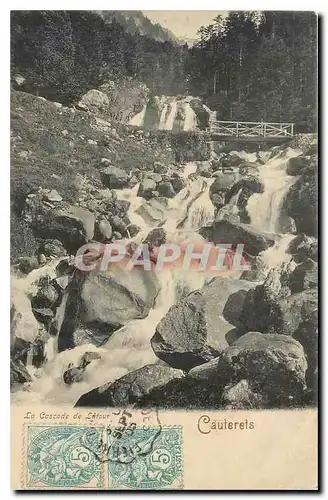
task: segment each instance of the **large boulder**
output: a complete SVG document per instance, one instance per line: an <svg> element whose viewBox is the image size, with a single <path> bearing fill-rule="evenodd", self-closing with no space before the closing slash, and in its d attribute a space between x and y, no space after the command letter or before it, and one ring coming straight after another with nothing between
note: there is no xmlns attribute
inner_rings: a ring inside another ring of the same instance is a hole
<svg viewBox="0 0 328 500"><path fill-rule="evenodd" d="M76 206L67 205L60 210L50 210L36 217L33 222L33 230L37 236L46 239L59 240L70 253L75 253L77 249L92 239L94 231L95 216L87 210Z"/></svg>
<svg viewBox="0 0 328 500"><path fill-rule="evenodd" d="M129 180L129 176L125 171L120 168L113 166L108 166L100 171L101 179L104 185L110 189L119 189L127 187Z"/></svg>
<svg viewBox="0 0 328 500"><path fill-rule="evenodd" d="M138 209L134 212L138 215L140 215L149 226L153 227L157 226L165 220L166 212L166 206L159 200L153 198L147 202L142 203Z"/></svg>
<svg viewBox="0 0 328 500"><path fill-rule="evenodd" d="M59 335L58 344L59 351L74 347L77 343L79 336L75 334L81 329L87 328L90 342L95 334L95 343L99 345L99 336L104 343L114 331L132 320L146 317L153 306L156 297L159 291L159 283L155 275L142 269L135 269L128 271L118 266L113 266L109 271L93 270L84 275L76 272L68 287L66 307L63 321Z"/></svg>
<svg viewBox="0 0 328 500"><path fill-rule="evenodd" d="M244 335L225 350L217 361L217 376L229 384L247 380L251 387L263 396L266 406L277 407L293 405L301 402L306 386L306 376L307 364L303 348L299 342L289 336L264 334L257 332L250 332Z"/></svg>
<svg viewBox="0 0 328 500"><path fill-rule="evenodd" d="M100 407L121 407L132 406L137 407L142 404L143 399L156 389L160 389L172 380L183 378L183 371L174 369L162 362L157 362L159 363L147 365L128 374L120 378L113 383L111 382L95 389L81 396L75 406Z"/></svg>
<svg viewBox="0 0 328 500"><path fill-rule="evenodd" d="M283 214L282 214L278 217L277 224L277 230L279 233L286 234L286 233L291 234L296 234L297 231L296 224L293 218Z"/></svg>
<svg viewBox="0 0 328 500"><path fill-rule="evenodd" d="M298 156L297 157L293 157L288 159L286 170L287 174L291 176L297 176L302 174L304 170L310 166L311 166L312 162L311 157Z"/></svg>
<svg viewBox="0 0 328 500"><path fill-rule="evenodd" d="M285 197L282 211L294 219L298 233L304 233L310 236L317 236L318 232L318 187L317 176L314 171L310 171L310 175L305 174L301 175L289 189Z"/></svg>
<svg viewBox="0 0 328 500"><path fill-rule="evenodd" d="M290 288L293 293L297 293L310 288L318 288L318 265L314 260L308 259L297 266L293 272L290 278Z"/></svg>
<svg viewBox="0 0 328 500"><path fill-rule="evenodd" d="M81 109L95 112L99 111L104 111L108 108L109 104L109 99L107 95L99 90L95 89L91 89L85 94L81 98L77 106Z"/></svg>
<svg viewBox="0 0 328 500"><path fill-rule="evenodd" d="M64 257L67 253L67 252L61 241L57 240L52 240L50 239L43 242L42 243L39 249L39 252L44 254L47 257L55 257L53 258Z"/></svg>
<svg viewBox="0 0 328 500"><path fill-rule="evenodd" d="M319 259L317 254L318 250L318 245L317 241L312 238L307 237L305 234L301 233L294 238L290 243L287 249L287 253L291 254L295 262L299 263L303 262L309 258L316 261Z"/></svg>
<svg viewBox="0 0 328 500"><path fill-rule="evenodd" d="M16 385L17 384L22 384L27 382L31 382L32 380L31 376L24 365L22 361L18 360L14 361L15 360L11 360L10 365L10 383L12 390Z"/></svg>
<svg viewBox="0 0 328 500"><path fill-rule="evenodd" d="M167 181L163 181L158 184L157 188L159 195L168 198L173 198L176 194L171 182Z"/></svg>
<svg viewBox="0 0 328 500"><path fill-rule="evenodd" d="M185 187L185 182L183 178L177 175L172 177L171 177L170 181L172 185L175 192L178 193Z"/></svg>
<svg viewBox="0 0 328 500"><path fill-rule="evenodd" d="M212 409L257 409L277 407L286 407L302 405L307 396L306 392L306 376L307 364L301 344L292 338L281 335L267 335L256 332L249 332L222 351L221 355L191 369L184 378L171 380L161 387L153 389L143 400L141 406L167 408Z"/></svg>
<svg viewBox="0 0 328 500"><path fill-rule="evenodd" d="M142 197L146 199L150 199L153 195L153 191L157 190L156 189L156 182L152 179L148 178L144 178L140 183L137 196Z"/></svg>
<svg viewBox="0 0 328 500"><path fill-rule="evenodd" d="M238 174L232 173L218 173L218 174L215 179L210 188L210 196L216 193L220 193L223 190L227 190L231 188L238 180Z"/></svg>
<svg viewBox="0 0 328 500"><path fill-rule="evenodd" d="M201 289L191 293L170 308L168 312L156 327L156 331L151 340L152 347L156 355L172 367L188 370L213 358L217 357L228 344L227 333L234 327L223 316L223 311L229 297L241 290L248 290L254 287L253 283L234 280L229 278L216 278ZM242 307L242 296L237 296L234 301L234 306L240 311Z"/></svg>
<svg viewBox="0 0 328 500"><path fill-rule="evenodd" d="M264 184L260 180L253 176L249 176L240 180L231 186L227 195L226 201L229 202L231 198L240 192L239 197L242 192L246 193L250 196L255 193L264 193Z"/></svg>
<svg viewBox="0 0 328 500"><path fill-rule="evenodd" d="M103 216L97 220L95 226L94 231L94 235L93 239L100 242L109 242L113 234L112 227L107 219Z"/></svg>
<svg viewBox="0 0 328 500"><path fill-rule="evenodd" d="M77 365L78 366L69 365L67 370L64 372L63 377L64 383L67 385L72 385L73 383L80 382L83 378L86 367L93 361L101 358L100 354L96 352L85 352L81 357Z"/></svg>
<svg viewBox="0 0 328 500"><path fill-rule="evenodd" d="M318 293L316 289L309 289L296 293L291 294L289 287L291 274L290 270L282 265L282 269L275 268L270 271L264 283L256 287L248 292L245 299L242 312L238 319L245 332L252 330L260 331L264 333L274 333L288 335L292 335L301 324L313 310L317 309L318 299Z"/></svg>
<svg viewBox="0 0 328 500"><path fill-rule="evenodd" d="M245 161L245 159L237 154L236 155L233 151L229 154L224 154L220 159L220 165L222 169L237 167Z"/></svg>
<svg viewBox="0 0 328 500"><path fill-rule="evenodd" d="M47 201L51 203L61 202L63 199L61 195L54 189L50 190L44 190L43 198Z"/></svg>
<svg viewBox="0 0 328 500"><path fill-rule="evenodd" d="M239 244L243 243L245 252L253 256L257 255L261 252L274 245L275 241L273 237L268 233L263 233L243 223L234 223L224 220L219 220L214 222L211 227L204 227L199 230L199 233L206 239L216 244L231 244L233 248Z"/></svg>
<svg viewBox="0 0 328 500"><path fill-rule="evenodd" d="M37 293L33 296L31 300L31 304L33 308L40 308L45 307L54 308L58 307L59 295L56 285L49 282L50 283L46 283L38 289Z"/></svg>
<svg viewBox="0 0 328 500"><path fill-rule="evenodd" d="M241 222L246 223L250 223L250 218L247 210L247 206L249 198L255 193L262 193L264 190L264 184L260 180L253 176L249 175L248 177L242 179L237 182L230 188L226 194L225 198L225 202L229 207L233 207L233 209L238 211L238 215ZM234 220L230 218L228 219L232 222L239 222L238 220Z"/></svg>
<svg viewBox="0 0 328 500"><path fill-rule="evenodd" d="M27 274L28 274L39 267L39 263L37 258L33 256L29 257L20 257L19 262L19 269L22 273Z"/></svg>
<svg viewBox="0 0 328 500"><path fill-rule="evenodd" d="M308 369L306 375L307 384L314 394L314 401L315 403L318 389L318 341L319 343L318 334L318 310L316 309L309 315L306 320L299 325L298 329L294 332L293 337L304 347L308 365Z"/></svg>
<svg viewBox="0 0 328 500"><path fill-rule="evenodd" d="M253 389L249 381L245 379L243 379L238 382L230 384L226 386L222 394L222 402L225 410L242 410L249 409L260 408L264 407L266 403L266 399L261 393L257 392L256 388Z"/></svg>
<svg viewBox="0 0 328 500"><path fill-rule="evenodd" d="M13 362L21 361L25 367L28 360L32 363L32 365L38 368L42 365L45 360L45 351L44 346L46 338L46 334L42 337L41 335L32 342L26 341L18 337L13 336L11 339L10 353L10 357Z"/></svg>

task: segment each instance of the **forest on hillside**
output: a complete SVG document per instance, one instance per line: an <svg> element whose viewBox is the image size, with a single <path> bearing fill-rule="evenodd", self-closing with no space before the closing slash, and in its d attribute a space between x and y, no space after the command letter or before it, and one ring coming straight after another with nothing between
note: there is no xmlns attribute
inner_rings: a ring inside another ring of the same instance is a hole
<svg viewBox="0 0 328 500"><path fill-rule="evenodd" d="M244 120L291 121L297 123L297 131L316 131L317 99L317 16L310 12L273 12L231 11L227 17L218 16L211 25L200 28L198 41L191 47L177 44L174 40L158 41L156 24L153 33L146 36L132 29L133 17L126 23L118 16L111 16L105 21L104 16L91 11L11 11L11 75L21 74L26 81L20 89L68 104L73 102L89 89L94 88L109 80L118 80L129 77L145 83L153 94L181 95L188 94L201 97L211 109L216 110L221 120Z"/></svg>
<svg viewBox="0 0 328 500"><path fill-rule="evenodd" d="M11 11L11 72L13 76L18 73L26 79L24 91L35 93L46 98L68 104L74 101L91 88L96 88L107 81L131 77L144 83L156 94L169 94L182 93L185 87L184 62L187 56L188 47L178 45L170 41L159 41L152 37L136 33L132 34L130 25L122 26L114 16L111 22L105 21L103 17L91 11Z"/></svg>
<svg viewBox="0 0 328 500"><path fill-rule="evenodd" d="M200 39L189 51L185 69L188 79L190 91L205 98L212 109L216 109L221 119L279 121L296 122L299 131L312 130L316 128L317 72L317 16L311 12L250 12L230 12L228 17L218 16L211 25L200 29L199 34Z"/></svg>

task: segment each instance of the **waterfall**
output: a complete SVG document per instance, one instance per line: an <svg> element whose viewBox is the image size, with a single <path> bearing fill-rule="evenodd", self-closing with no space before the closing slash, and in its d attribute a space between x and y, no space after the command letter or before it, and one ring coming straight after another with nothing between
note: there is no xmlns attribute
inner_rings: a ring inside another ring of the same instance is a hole
<svg viewBox="0 0 328 500"><path fill-rule="evenodd" d="M230 155L234 155L250 163L253 163L257 161L257 154L255 153L248 153L244 151L232 151L231 150Z"/></svg>
<svg viewBox="0 0 328 500"><path fill-rule="evenodd" d="M264 192L253 194L249 199L246 207L251 220L251 226L265 232L275 233L279 231L278 222L281 212L283 201L289 189L298 177L287 175L286 170L288 159L299 155L302 151L288 148L285 151L281 152L265 164L259 167L259 177L264 185ZM292 234L284 234L279 237L273 246L259 254L264 269L268 270L284 262L289 262L291 259L291 255L287 253L288 245L295 236Z"/></svg>
<svg viewBox="0 0 328 500"><path fill-rule="evenodd" d="M197 164L194 162L187 162L185 166L182 174L181 177L186 178L184 179L188 178L188 176L196 172L197 170Z"/></svg>
<svg viewBox="0 0 328 500"><path fill-rule="evenodd" d="M141 111L137 114L129 121L129 125L135 126L138 127L142 127L143 125L146 113L147 104L146 104Z"/></svg>
<svg viewBox="0 0 328 500"><path fill-rule="evenodd" d="M291 259L291 254L287 253L287 250L291 241L295 238L295 235L285 234L279 239L275 242L274 246L270 247L266 250L260 253L261 261L264 269L269 270L283 263L288 263Z"/></svg>
<svg viewBox="0 0 328 500"><path fill-rule="evenodd" d="M149 343L158 323L186 289L189 292L201 288L205 281L205 274L167 269L163 271L157 271L157 277L160 283L160 291L156 299L155 305L146 318L133 320L115 332L103 346L97 347L91 343L58 353L56 345L58 339L52 338L46 343L47 362L37 370L31 370L32 380L27 390L19 390L12 394L13 403L67 405L71 408L81 395L103 384L114 381L128 373L150 363L155 363L157 359ZM190 238L204 240L197 232L200 227L211 224L214 218L214 207L210 200L209 194L210 186L214 179L191 175L197 171L197 163L191 162L185 165L181 176L185 179L186 185L175 197L167 201L167 206L163 205L163 219L155 223L166 230L168 241L178 243ZM261 231L275 232L284 196L296 178L288 176L286 172L286 165L288 158L299 155L298 151L287 149L259 168L259 177L264 185L264 192L252 195L248 200L247 209L251 219L251 226ZM19 327L26 340L34 340L41 326L34 318L28 296L41 275L52 275L58 262L52 262L22 278L13 280L13 292L18 311L22 317ZM140 207L150 202L137 196L139 187L138 183L132 189L116 190L118 199L130 201L128 215L131 223L140 225L141 230L132 241L141 242L153 227L140 214ZM259 254L263 266L268 269L287 261L292 257L287 253L288 246L294 235L276 235L276 244ZM86 367L82 380L69 386L64 383L63 375L69 366L78 366L81 356L86 352L94 352L100 355ZM172 120L174 109L173 102L169 111L168 102L163 103L161 121L166 127ZM241 190L231 198L227 209L233 212L236 208ZM56 313L60 318L65 307L65 295L63 301ZM237 152L250 162L251 154ZM218 217L223 217L226 212L220 210Z"/></svg>
<svg viewBox="0 0 328 500"><path fill-rule="evenodd" d="M277 232L277 224L283 200L291 185L295 182L297 178L293 176L287 176L286 169L288 159L299 155L300 151L289 148L282 154L280 153L266 164L259 167L259 179L264 183L264 192L254 194L248 199L247 210L251 220L251 225L257 229L268 232Z"/></svg>
<svg viewBox="0 0 328 500"><path fill-rule="evenodd" d="M26 276L11 276L11 294L12 304L15 310L15 330L17 337L29 342L33 342L39 334L41 328L40 324L36 319L32 311L30 301L30 297L37 292L38 287L37 284L42 277L56 278L55 268L60 260L54 260L48 265L32 271Z"/></svg>
<svg viewBox="0 0 328 500"><path fill-rule="evenodd" d="M190 102L185 102L184 108L185 116L184 127L184 131L191 131L196 130L197 126L197 120L196 115L194 111L191 107L189 103Z"/></svg>
<svg viewBox="0 0 328 500"><path fill-rule="evenodd" d="M176 113L177 111L177 102L175 98L164 98L164 106L161 113L160 117L160 121L158 127L159 130L172 130Z"/></svg>
<svg viewBox="0 0 328 500"><path fill-rule="evenodd" d="M213 222L214 218L214 206L211 201L209 195L209 191L210 187L213 182L213 179L203 179L201 189L191 205L188 211L187 219L183 225L184 229L197 230L204 226L208 225Z"/></svg>
<svg viewBox="0 0 328 500"><path fill-rule="evenodd" d="M196 113L190 105L190 101L194 99L192 96L183 97L165 96L156 96L152 99L152 103L146 104L140 112L130 119L129 124L130 125L138 127L143 127L146 122L149 124L149 120L145 120L149 115L150 121L152 124L151 128L155 128L159 130L170 130L174 129L186 131L190 131L197 130L198 123ZM203 105L204 109L210 114L210 119L216 120L216 112L211 111L207 106ZM158 116L154 122L154 114ZM180 111L182 115L180 116Z"/></svg>
<svg viewBox="0 0 328 500"><path fill-rule="evenodd" d="M160 120L158 127L159 130L166 130L166 118L167 116L168 104L164 104L164 106L161 113Z"/></svg>
<svg viewBox="0 0 328 500"><path fill-rule="evenodd" d="M176 100L172 100L170 107L171 106L169 114L166 122L165 129L168 130L172 130L174 122L174 120L177 110L177 104Z"/></svg>
<svg viewBox="0 0 328 500"><path fill-rule="evenodd" d="M67 405L72 407L80 396L98 386L115 380L130 372L147 364L156 362L157 358L150 345L150 340L154 333L158 323L168 310L176 301L182 289L186 289L190 292L203 286L206 277L201 273L189 273L183 270L166 270L157 272L161 288L154 307L146 318L132 321L115 332L104 346L98 347L91 344L83 345L58 353L52 337L45 346L48 354L48 361L38 370L38 374L33 379L28 391L17 391L12 395L14 404L27 403L44 403L56 405ZM175 198L169 200L164 227L168 233L168 240L178 242L184 240L190 231L195 231L203 225L212 220L214 215L214 208L209 199L209 188L213 179L198 178L197 180L187 180L187 186L177 194ZM63 374L69 366L77 366L82 355L87 351L99 353L100 358L92 361L85 370L82 381L68 386L63 382ZM135 211L145 200L137 196L138 185L131 189L117 190L118 199L124 199L130 201L130 206L128 214L131 221L136 221ZM142 229L142 239L149 232L150 228L146 222L138 218ZM184 175L196 170L197 165L188 163L185 167ZM196 233L197 238L203 239Z"/></svg>

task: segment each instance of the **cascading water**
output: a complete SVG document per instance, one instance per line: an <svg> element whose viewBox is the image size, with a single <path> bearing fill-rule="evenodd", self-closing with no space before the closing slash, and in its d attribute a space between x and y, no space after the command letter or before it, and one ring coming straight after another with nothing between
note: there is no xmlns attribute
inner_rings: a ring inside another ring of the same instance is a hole
<svg viewBox="0 0 328 500"><path fill-rule="evenodd" d="M164 106L162 110L158 127L159 130L166 130L166 124L168 108L168 104L164 104Z"/></svg>
<svg viewBox="0 0 328 500"><path fill-rule="evenodd" d="M288 159L300 155L301 151L288 148L280 153L263 165L259 167L259 179L264 183L264 192L254 194L248 199L247 210L251 220L250 225L264 232L275 233L279 232L279 225L278 223L284 198L289 189L298 177L288 176L286 170ZM289 262L292 258L287 252L289 244L296 235L290 234L284 234L276 237L276 241L274 246L269 248L260 254L261 260L265 269L270 269L284 262Z"/></svg>
<svg viewBox="0 0 328 500"><path fill-rule="evenodd" d="M170 106L170 110L165 124L165 130L172 130L177 110L177 104L176 100L172 100L169 106Z"/></svg>
<svg viewBox="0 0 328 500"><path fill-rule="evenodd" d="M247 206L247 210L250 217L252 226L260 230L268 232L275 232L278 230L277 223L280 213L282 202L291 185L296 181L296 177L288 176L286 172L286 168L288 159L297 156L302 152L289 148L284 152L279 154L271 160L269 160L266 164L259 167L259 179L264 183L264 192L255 194L250 197Z"/></svg>
<svg viewBox="0 0 328 500"><path fill-rule="evenodd" d="M128 123L133 126L142 127L145 123L148 111L153 115L155 110L159 117L157 123L153 123L153 127L159 130L171 130L176 128L180 130L189 131L197 130L197 118L195 113L190 104L192 97L183 98L170 96L162 96L154 98L152 102L147 104L142 111L133 117Z"/></svg>
<svg viewBox="0 0 328 500"><path fill-rule="evenodd" d="M195 230L199 229L203 226L210 224L214 219L214 207L210 199L209 195L209 191L210 187L213 182L213 179L203 179L201 189L197 197L192 203L188 211L187 218L184 224L185 229Z"/></svg>
<svg viewBox="0 0 328 500"><path fill-rule="evenodd" d="M185 120L184 123L184 131L189 131L196 130L197 126L197 120L196 115L194 111L190 105L189 102L185 102L184 107Z"/></svg>
<svg viewBox="0 0 328 500"><path fill-rule="evenodd" d="M48 361L39 369L35 369L32 375L34 380L29 384L29 391L17 391L12 396L14 404L27 403L42 403L73 406L81 395L100 385L113 381L126 374L147 364L156 362L157 358L150 345L150 340L154 333L157 324L179 297L182 289L191 291L202 287L206 278L200 273L189 273L182 270L172 273L169 269L157 273L161 288L154 307L146 318L132 321L115 332L103 347L97 347L92 344L84 345L58 353L53 338L49 340L46 346ZM204 224L212 219L214 214L208 191L212 179L199 179L187 181L187 186L174 198L170 200L167 210L167 219L163 226L176 242L184 238L186 234L196 230ZM138 240L142 240L151 229L147 223L135 212L145 200L137 196L138 185L133 188L117 191L118 198L130 201L129 217L131 222L140 224L141 229ZM63 380L63 374L69 366L77 366L81 357L86 352L96 352L100 357L87 366L81 382L67 386ZM197 169L197 164L186 164L184 172L185 178ZM29 283L25 283L25 292L30 288L33 278L29 275ZM43 268L43 274L47 274L49 270L47 265ZM26 302L25 307L27 308L29 301L25 294ZM39 325L34 318L35 326ZM55 262L51 267L55 269ZM200 210L204 206L204 211Z"/></svg>
<svg viewBox="0 0 328 500"><path fill-rule="evenodd" d="M92 344L83 345L58 353L56 339L52 338L46 343L47 362L40 368L31 370L32 382L25 385L25 390L16 391L12 396L14 403L42 403L73 406L81 395L105 383L111 382L124 375L149 363L155 363L157 359L150 345L150 340L158 323L172 305L184 294L203 286L206 277L201 273L165 270L157 274L161 288L154 307L146 318L132 321L115 332L104 346L98 347ZM185 165L184 171L181 176L186 180L186 186L163 207L164 213L162 222L157 225L165 229L169 240L173 242L180 242L190 238L201 238L196 231L202 226L211 223L214 218L214 208L209 197L209 188L214 179L190 176L196 172L197 166L194 162ZM255 194L250 197L247 207L251 220L251 225L262 231L273 231L276 227L283 197L296 177L290 178L286 173L286 162L288 158L299 153L290 149L259 167L259 175L265 187L263 194ZM53 262L19 280L14 280L13 292L16 297L17 308L22 317L21 329L29 333L28 340L33 341L41 328L32 313L28 296L36 281L43 275L53 275L57 262ZM117 191L118 198L130 201L129 216L131 223L139 225L141 229L134 241L142 241L153 227L138 213L141 206L148 201L137 196L139 184L130 189ZM268 269L287 261L291 257L286 252L289 243L294 235L277 235L276 245L259 254L264 266ZM86 352L93 352L99 354L99 359L95 359L86 367L82 380L69 386L64 383L63 375L69 366L78 366L81 356ZM236 207L240 191L230 201L229 207ZM56 315L62 316L65 305L65 297Z"/></svg>
<svg viewBox="0 0 328 500"><path fill-rule="evenodd" d="M177 104L177 100L174 98L167 98L165 101L164 106L161 113L160 120L158 127L159 130L172 130L178 106Z"/></svg>
<svg viewBox="0 0 328 500"><path fill-rule="evenodd" d="M142 127L143 125L146 113L147 105L144 105L143 109L129 121L129 125L135 126L138 127Z"/></svg>

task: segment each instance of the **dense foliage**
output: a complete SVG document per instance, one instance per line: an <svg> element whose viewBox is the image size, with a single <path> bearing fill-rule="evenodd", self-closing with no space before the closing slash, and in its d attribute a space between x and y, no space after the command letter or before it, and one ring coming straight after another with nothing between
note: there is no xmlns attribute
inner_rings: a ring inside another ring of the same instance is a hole
<svg viewBox="0 0 328 500"><path fill-rule="evenodd" d="M89 11L11 11L11 49L12 75L21 74L26 80L21 90L32 92L51 100L57 100L64 103L70 103L87 91L100 85L108 80L118 80L125 77L133 77L145 83L156 94L173 94L184 90L184 54L188 52L187 46L179 46L170 41L161 42L153 38L136 33L132 34L119 23L115 17L110 22L96 13Z"/></svg>
<svg viewBox="0 0 328 500"><path fill-rule="evenodd" d="M317 41L317 16L310 12L260 12L230 12L227 17L218 16L212 25L201 28L199 32L200 40L190 51L185 70L189 76L189 87L191 92L204 97L212 109L217 109L219 118L229 120L279 121L296 122L298 131L314 130L316 126Z"/></svg>
<svg viewBox="0 0 328 500"><path fill-rule="evenodd" d="M296 123L298 132L314 131L316 127L317 37L317 16L310 12L230 12L227 17L218 16L210 26L202 27L199 32L199 41L192 47L178 45L169 35L138 13L138 20L131 15L100 11L12 11L11 54L13 75L21 74L26 80L21 90L38 94L52 100L71 103L88 90L96 87L107 81L131 77L145 83L154 94L191 94L202 97L212 110L217 110L219 119L246 120L291 121Z"/></svg>

